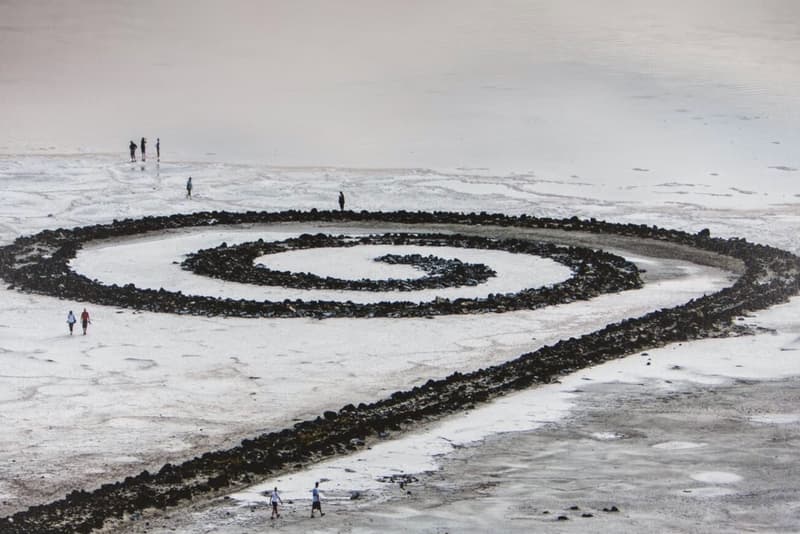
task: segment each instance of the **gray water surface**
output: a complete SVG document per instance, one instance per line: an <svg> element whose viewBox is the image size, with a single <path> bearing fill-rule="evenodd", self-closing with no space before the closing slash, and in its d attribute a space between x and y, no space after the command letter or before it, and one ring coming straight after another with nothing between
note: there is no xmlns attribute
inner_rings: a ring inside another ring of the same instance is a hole
<svg viewBox="0 0 800 534"><path fill-rule="evenodd" d="M535 173L539 176L606 181L691 182L720 180L781 190L797 180L800 163L800 3L793 0L616 0L593 2L576 0L474 1L247 1L145 0L134 2L1 0L0 11L0 154L114 152L126 159L128 140L149 137L151 154L158 136L166 158L250 161L280 165L427 168L488 168L494 171Z"/></svg>

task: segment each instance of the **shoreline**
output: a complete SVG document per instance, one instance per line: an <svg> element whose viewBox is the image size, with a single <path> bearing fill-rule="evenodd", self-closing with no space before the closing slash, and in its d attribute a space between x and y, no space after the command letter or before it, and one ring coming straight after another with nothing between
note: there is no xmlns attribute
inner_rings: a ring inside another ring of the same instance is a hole
<svg viewBox="0 0 800 534"><path fill-rule="evenodd" d="M285 504L280 521L270 521L268 505L248 504L222 498L187 505L167 512L145 513L134 520L109 525L104 531L125 534L180 532L198 534L212 527L221 534L249 533L271 525L285 532L380 532L439 531L484 532L502 522L504 531L521 533L545 529L549 532L573 532L575 528L633 533L648 529L673 532L731 532L752 531L793 532L800 514L800 491L796 487L799 454L793 445L800 437L800 414L793 400L800 394L800 377L760 381L731 379L724 384L681 383L665 392L657 382L589 385L577 395L576 405L567 419L530 431L505 433L453 450L442 458L440 470L407 477L404 484L389 483L382 499L367 495L360 500L323 500L325 518L307 519L310 499ZM758 460L764 453L782 459L765 464Z"/></svg>

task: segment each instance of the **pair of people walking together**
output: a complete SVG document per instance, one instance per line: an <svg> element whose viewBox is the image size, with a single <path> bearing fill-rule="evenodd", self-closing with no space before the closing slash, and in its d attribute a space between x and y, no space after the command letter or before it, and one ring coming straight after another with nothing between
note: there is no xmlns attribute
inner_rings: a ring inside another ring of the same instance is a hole
<svg viewBox="0 0 800 534"><path fill-rule="evenodd" d="M88 326L91 323L89 313L85 307L80 316L80 320L83 332L83 335L86 335ZM73 335L74 326L77 320L72 310L69 310L67 318L67 322L69 330L70 335Z"/></svg>
<svg viewBox="0 0 800 534"><path fill-rule="evenodd" d="M311 518L315 517L315 511L319 511L320 516L326 515L322 512L321 505L321 500L319 490L319 482L315 482L315 487L311 490L312 496L312 501ZM280 514L278 510L278 505L283 504L276 486L270 494L270 502L272 510L271 519L279 518Z"/></svg>

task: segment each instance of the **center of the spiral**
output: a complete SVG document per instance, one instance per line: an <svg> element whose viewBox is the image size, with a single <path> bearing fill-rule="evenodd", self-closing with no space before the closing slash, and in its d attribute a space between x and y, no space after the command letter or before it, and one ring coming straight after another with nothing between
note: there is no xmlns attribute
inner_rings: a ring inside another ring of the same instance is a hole
<svg viewBox="0 0 800 534"><path fill-rule="evenodd" d="M319 276L348 280L367 279L371 280L406 279L419 279L427 273L411 264L393 263L378 260L379 258L392 254L401 254L406 255L419 254L419 249L414 247L398 247L383 245L374 246L338 247L296 250L259 256L253 262L255 266L277 271L296 272L305 272Z"/></svg>

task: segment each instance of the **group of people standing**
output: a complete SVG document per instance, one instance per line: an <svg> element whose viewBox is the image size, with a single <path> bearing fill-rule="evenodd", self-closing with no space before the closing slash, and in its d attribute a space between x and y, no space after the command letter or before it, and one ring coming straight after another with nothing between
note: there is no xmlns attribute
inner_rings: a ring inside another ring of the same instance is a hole
<svg viewBox="0 0 800 534"><path fill-rule="evenodd" d="M136 144L132 139L129 144L130 158L131 163L136 161L136 152L137 148L141 149L140 150L141 156L141 161L144 162L146 161L146 149L147 139L144 137L142 137L138 146ZM157 161L160 161L160 138L157 138L156 145L156 151Z"/></svg>
<svg viewBox="0 0 800 534"><path fill-rule="evenodd" d="M319 489L319 482L315 482L315 487L311 490L312 496L312 501L311 518L315 517L314 515L315 511L319 511L320 516L325 516L321 509L321 501ZM270 502L272 509L271 519L279 518L280 514L278 510L278 505L283 504L276 486L270 494Z"/></svg>
<svg viewBox="0 0 800 534"><path fill-rule="evenodd" d="M88 326L91 322L89 314L86 308L84 308L80 316L80 319L83 332L83 335L86 335ZM69 310L67 317L67 322L69 330L70 335L73 335L74 326L77 320L72 310Z"/></svg>
<svg viewBox="0 0 800 534"><path fill-rule="evenodd" d="M130 158L131 163L136 161L136 152L137 148L140 150L142 163L146 161L146 151L147 139L142 137L138 146L132 139L129 144ZM192 198L193 183L191 175L187 181L185 186L186 190L186 198ZM345 205L345 197L342 191L339 191L338 196L338 203L340 211L344 211ZM156 151L157 161L160 161L160 138L157 138L156 143Z"/></svg>
<svg viewBox="0 0 800 534"><path fill-rule="evenodd" d="M131 163L136 161L136 153L137 147L140 151L142 163L146 161L146 153L147 139L143 136L140 140L140 144L138 146L132 139L129 144L130 158ZM191 175L186 182L186 197L191 199L193 186ZM156 143L156 151L157 161L160 161L160 138L157 138ZM340 192L340 204L343 205L343 199Z"/></svg>

